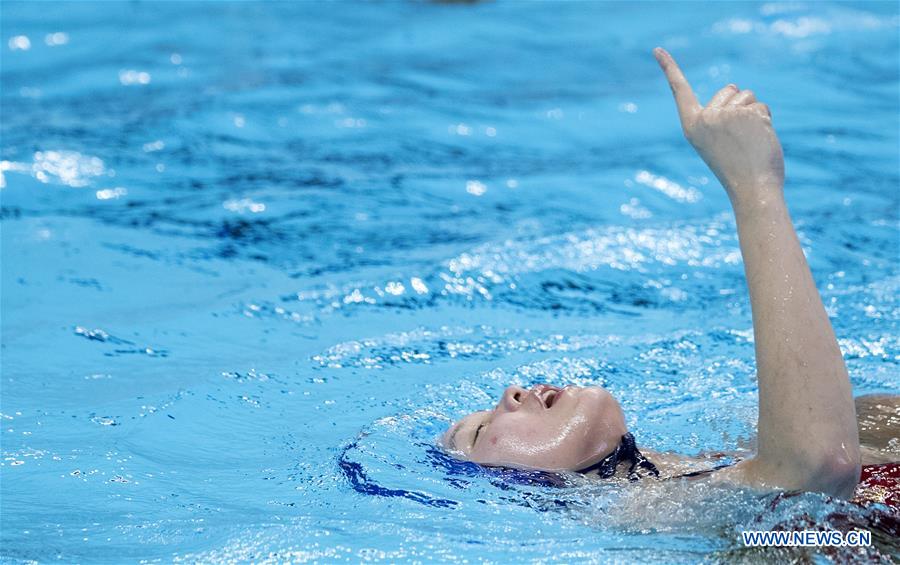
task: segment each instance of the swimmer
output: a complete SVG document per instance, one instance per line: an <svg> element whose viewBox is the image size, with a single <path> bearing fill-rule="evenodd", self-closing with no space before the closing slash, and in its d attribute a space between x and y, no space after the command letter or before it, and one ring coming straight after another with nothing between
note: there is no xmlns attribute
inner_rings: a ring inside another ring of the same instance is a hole
<svg viewBox="0 0 900 565"><path fill-rule="evenodd" d="M456 457L483 465L555 472L580 472L588 476L657 479L691 476L767 490L813 491L849 500L860 479L862 463L892 461L887 441L897 434L898 397L863 398L860 407L879 407L864 418L874 443L861 450L855 403L843 358L793 226L783 197L784 165L781 145L773 127L770 109L751 92L729 83L702 106L673 57L661 47L653 52L672 90L684 135L725 188L734 212L751 302L759 394L756 455L730 466L710 466L697 472L697 459L639 450L627 428L623 410L605 388L539 385L528 390L514 385L506 389L495 408L470 414L451 426L440 441ZM884 433L870 432L880 426L889 428ZM878 420L878 409L888 416Z"/></svg>

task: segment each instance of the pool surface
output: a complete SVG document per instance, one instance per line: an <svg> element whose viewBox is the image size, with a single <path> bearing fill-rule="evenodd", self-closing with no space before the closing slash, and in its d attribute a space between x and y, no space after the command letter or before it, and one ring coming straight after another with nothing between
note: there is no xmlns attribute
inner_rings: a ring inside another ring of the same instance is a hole
<svg viewBox="0 0 900 565"><path fill-rule="evenodd" d="M751 319L733 217L725 193L681 135L670 92L650 50L662 44L678 59L703 102L730 81L770 104L786 155L788 203L848 364L856 394L900 391L900 231L900 55L898 3L522 3L24 3L4 1L2 11L0 187L2 217L1 562L449 561L682 562L802 558L806 553L744 550L738 532L803 520L825 525L836 512L867 519L864 512L813 494L784 499L739 492L698 492L693 504L665 498L648 508L637 490L588 484L559 489L486 472L447 459L434 441L457 416L490 406L509 383L602 384L620 400L639 445L691 454L715 450L752 450L757 406ZM900 553L900 545L877 534L868 558ZM843 559L839 553L809 550L815 560Z"/></svg>

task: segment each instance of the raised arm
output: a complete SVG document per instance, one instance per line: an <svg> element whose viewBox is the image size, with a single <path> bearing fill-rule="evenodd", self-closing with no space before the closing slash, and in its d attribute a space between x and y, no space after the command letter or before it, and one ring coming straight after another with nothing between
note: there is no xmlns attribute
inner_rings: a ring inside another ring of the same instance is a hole
<svg viewBox="0 0 900 565"><path fill-rule="evenodd" d="M730 84L718 92L705 107L701 106L677 64L665 50L658 48L653 51L673 90L684 134L725 188L734 210L752 309L759 391L758 451L755 457L726 474L747 483L794 490L818 491L850 498L859 478L860 458L856 417L849 379L841 353L792 224L783 196L784 168L782 149L772 125L769 107L756 101L753 93Z"/></svg>

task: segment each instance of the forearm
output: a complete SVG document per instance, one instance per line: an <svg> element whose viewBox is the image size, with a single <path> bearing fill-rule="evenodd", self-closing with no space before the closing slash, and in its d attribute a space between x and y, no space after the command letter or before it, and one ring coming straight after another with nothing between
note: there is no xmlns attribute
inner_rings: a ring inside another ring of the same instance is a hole
<svg viewBox="0 0 900 565"><path fill-rule="evenodd" d="M843 492L847 487L810 484L806 481L830 481L837 474L848 475L859 463L858 433L850 384L842 356L793 226L779 186L758 188L750 202L736 202L734 207L752 309L759 388L758 454L756 463L761 475L786 487Z"/></svg>

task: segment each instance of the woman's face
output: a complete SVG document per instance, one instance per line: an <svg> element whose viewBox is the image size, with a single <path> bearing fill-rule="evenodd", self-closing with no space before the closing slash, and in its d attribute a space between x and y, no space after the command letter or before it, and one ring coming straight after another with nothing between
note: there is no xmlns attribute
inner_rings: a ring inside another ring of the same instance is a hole
<svg viewBox="0 0 900 565"><path fill-rule="evenodd" d="M605 389L598 387L583 388L571 386L561 388L542 384L527 390L517 386L507 388L495 409L473 413L460 420L445 433L442 441L445 447L465 459L481 464L550 471L579 470L592 465L611 453L627 431L622 410L616 401Z"/></svg>

